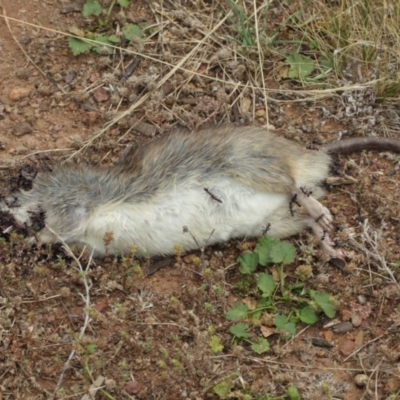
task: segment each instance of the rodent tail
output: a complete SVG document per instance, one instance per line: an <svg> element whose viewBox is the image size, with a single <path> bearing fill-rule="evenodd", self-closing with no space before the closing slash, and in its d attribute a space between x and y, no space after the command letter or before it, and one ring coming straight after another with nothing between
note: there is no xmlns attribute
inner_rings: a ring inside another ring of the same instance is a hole
<svg viewBox="0 0 400 400"><path fill-rule="evenodd" d="M355 138L342 140L330 143L319 147L319 149L323 150L329 154L347 154L364 150L387 151L395 152L400 154L400 140L396 139L389 138L375 137L361 137L359 138Z"/></svg>

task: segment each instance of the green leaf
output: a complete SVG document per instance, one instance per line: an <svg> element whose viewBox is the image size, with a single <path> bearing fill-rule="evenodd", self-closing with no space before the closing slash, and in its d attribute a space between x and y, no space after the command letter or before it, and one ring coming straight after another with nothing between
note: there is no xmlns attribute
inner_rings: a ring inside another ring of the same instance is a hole
<svg viewBox="0 0 400 400"><path fill-rule="evenodd" d="M262 354L268 351L269 351L270 347L269 342L264 338L258 338L256 342L252 343L251 347L254 352L258 354Z"/></svg>
<svg viewBox="0 0 400 400"><path fill-rule="evenodd" d="M212 335L209 344L212 351L215 354L222 352L223 348L224 348L219 337L215 335Z"/></svg>
<svg viewBox="0 0 400 400"><path fill-rule="evenodd" d="M289 321L285 315L278 315L275 319L274 321L275 325L280 332L284 336L294 336L296 333L296 327L295 323Z"/></svg>
<svg viewBox="0 0 400 400"><path fill-rule="evenodd" d="M80 55L80 54L84 53L92 48L92 44L79 39L73 37L69 37L68 40L68 44L74 56Z"/></svg>
<svg viewBox="0 0 400 400"><path fill-rule="evenodd" d="M98 1L94 0L87 0L83 7L82 13L84 17L87 17L91 15L99 16L102 12L102 8Z"/></svg>
<svg viewBox="0 0 400 400"><path fill-rule="evenodd" d="M271 263L272 261L270 256L270 252L272 248L276 245L280 243L280 239L269 236L263 236L258 239L257 244L254 251L258 254L259 258L259 264L263 266L265 266Z"/></svg>
<svg viewBox="0 0 400 400"><path fill-rule="evenodd" d="M271 300L271 298L267 297L263 297L257 302L256 309L262 308L260 309L266 310L264 309L276 310L276 308Z"/></svg>
<svg viewBox="0 0 400 400"><path fill-rule="evenodd" d="M334 318L336 311L333 303L328 293L320 293L316 292L314 296L313 296L316 303L329 318Z"/></svg>
<svg viewBox="0 0 400 400"><path fill-rule="evenodd" d="M278 243L271 249L271 250L270 254L271 258L274 263L281 263L284 265L286 265L294 262L296 252L294 246L289 243L289 242L282 241Z"/></svg>
<svg viewBox="0 0 400 400"><path fill-rule="evenodd" d="M236 320L241 319L247 317L249 310L248 306L243 303L237 303L227 312L226 317L227 320Z"/></svg>
<svg viewBox="0 0 400 400"><path fill-rule="evenodd" d="M302 80L308 76L313 72L314 68L314 64L311 58L301 55L297 53L293 53L286 58L286 63L290 66L288 74L290 78Z"/></svg>
<svg viewBox="0 0 400 400"><path fill-rule="evenodd" d="M122 29L124 35L127 40L131 41L133 37L141 37L143 33L139 26L134 24L129 24Z"/></svg>
<svg viewBox="0 0 400 400"><path fill-rule="evenodd" d="M276 285L276 284L272 276L268 274L264 273L260 273L257 279L257 287L261 290L262 294L262 297L270 297L273 293L275 289Z"/></svg>
<svg viewBox="0 0 400 400"><path fill-rule="evenodd" d="M249 327L249 325L248 324L240 323L230 327L230 333L236 337L238 338L245 339L250 337L252 335L246 331Z"/></svg>
<svg viewBox="0 0 400 400"><path fill-rule="evenodd" d="M95 40L98 44L99 42L99 45L95 44L92 45L92 50L99 54L101 53L103 47L105 47L108 53L109 54L113 54L114 50L113 48L108 46L104 46L104 45L111 44L109 40L109 37L101 35L97 35L92 39Z"/></svg>
<svg viewBox="0 0 400 400"><path fill-rule="evenodd" d="M129 7L130 1L131 0L117 0L118 4L122 7L126 8Z"/></svg>
<svg viewBox="0 0 400 400"><path fill-rule="evenodd" d="M296 324L293 322L288 322L283 328L283 330L289 334L290 336L294 336L296 333Z"/></svg>
<svg viewBox="0 0 400 400"><path fill-rule="evenodd" d="M335 67L333 58L329 57L329 58L324 56L320 56L318 59L320 65L326 69L332 69L333 71L334 67Z"/></svg>
<svg viewBox="0 0 400 400"><path fill-rule="evenodd" d="M290 385L287 390L287 396L289 400L299 400L301 399L300 394L298 390L294 385Z"/></svg>
<svg viewBox="0 0 400 400"><path fill-rule="evenodd" d="M234 386L233 380L225 380L221 382L220 382L216 385L212 389L215 394L222 400L228 399L230 393Z"/></svg>
<svg viewBox="0 0 400 400"><path fill-rule="evenodd" d="M258 264L259 257L257 253L253 252L251 253L247 252L249 253L244 253L238 257L237 261L240 263L239 270L242 274L250 274L254 272L255 271Z"/></svg>
<svg viewBox="0 0 400 400"><path fill-rule="evenodd" d="M284 326L288 323L288 319L287 319L286 315L279 315L275 317L274 323L275 325L278 330L283 329Z"/></svg>
<svg viewBox="0 0 400 400"><path fill-rule="evenodd" d="M256 323L257 320L258 322L261 317L263 312L263 310L257 309L256 310L250 311L249 310L248 317L253 323Z"/></svg>
<svg viewBox="0 0 400 400"><path fill-rule="evenodd" d="M120 38L117 36L113 34L114 35L110 35L108 38L109 42L114 43L120 43Z"/></svg>
<svg viewBox="0 0 400 400"><path fill-rule="evenodd" d="M93 353L97 350L97 346L94 344L90 344L86 346L86 352L89 353Z"/></svg>
<svg viewBox="0 0 400 400"><path fill-rule="evenodd" d="M318 321L318 317L314 310L310 307L304 307L299 314L299 319L303 322L309 325L313 324Z"/></svg>

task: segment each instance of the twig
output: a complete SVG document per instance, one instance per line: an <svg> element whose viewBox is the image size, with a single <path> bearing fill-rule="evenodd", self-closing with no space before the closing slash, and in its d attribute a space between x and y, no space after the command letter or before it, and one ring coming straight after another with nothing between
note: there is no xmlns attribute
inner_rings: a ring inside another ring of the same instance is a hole
<svg viewBox="0 0 400 400"><path fill-rule="evenodd" d="M262 92L264 99L265 116L266 120L266 125L269 126L269 121L268 100L268 96L266 96L267 91L266 90L264 74L264 64L263 66L264 58L264 54L262 50L259 35L258 19L257 10L257 5L255 0L253 0L254 10L255 31L257 44L257 48L259 57L259 65L262 84Z"/></svg>
<svg viewBox="0 0 400 400"><path fill-rule="evenodd" d="M82 255L86 248L84 248L78 259L75 255L65 241L52 229L46 224L46 228L58 238L67 254L69 256L77 263L77 269L79 272L85 287L85 294L79 293L81 297L85 304L84 309L85 318L83 326L82 326L78 337L80 341L82 339L89 324L91 320L89 312L90 304L90 291L92 284L87 282L87 277L86 273L92 261L94 249L89 258L86 269L83 269L80 259ZM65 373L69 369L70 363L74 356L77 350L72 350L67 360L64 365L51 399L54 399L62 383Z"/></svg>
<svg viewBox="0 0 400 400"><path fill-rule="evenodd" d="M350 239L353 246L357 248L361 251L369 258L373 259L379 263L381 267L390 277L395 284L400 290L400 285L393 273L393 272L388 266L385 257L382 255L378 245L377 235L374 231L374 239L371 235L370 231L371 231L370 227L368 223L368 219L366 219L363 224L362 229L362 240L367 243L372 247L373 251L368 250L367 246L362 245L352 238Z"/></svg>

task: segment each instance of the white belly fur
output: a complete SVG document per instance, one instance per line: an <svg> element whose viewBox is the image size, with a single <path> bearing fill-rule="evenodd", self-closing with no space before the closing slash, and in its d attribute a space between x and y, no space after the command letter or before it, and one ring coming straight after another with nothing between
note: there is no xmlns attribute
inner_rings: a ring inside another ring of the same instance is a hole
<svg viewBox="0 0 400 400"><path fill-rule="evenodd" d="M108 249L110 253L124 253L134 244L137 249L137 255L168 254L174 254L174 246L178 244L185 251L237 237L249 237L260 236L268 222L268 218L278 209L284 207L288 209L288 196L284 194L264 193L256 191L235 181L227 179L224 181L218 180L218 186L213 186L211 182L187 186L182 185L175 187L168 193L163 193L161 197L156 196L148 203L109 203L94 210L84 223L81 230L83 237L76 237L77 241L95 249L96 254L105 254L103 239L107 232L113 232L113 239ZM204 190L206 186L222 203L215 200ZM185 225L197 240L195 241L190 233L183 231Z"/></svg>

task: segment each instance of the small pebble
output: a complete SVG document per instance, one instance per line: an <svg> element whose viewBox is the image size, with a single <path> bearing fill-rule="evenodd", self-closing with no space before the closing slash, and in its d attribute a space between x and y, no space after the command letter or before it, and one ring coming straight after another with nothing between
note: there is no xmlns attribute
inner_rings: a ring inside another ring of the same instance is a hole
<svg viewBox="0 0 400 400"><path fill-rule="evenodd" d="M21 99L25 97L28 97L32 89L29 87L23 87L25 88L20 87L18 88L14 88L10 91L9 95L9 99L13 101L16 101Z"/></svg>
<svg viewBox="0 0 400 400"><path fill-rule="evenodd" d="M361 295L357 296L357 299L358 303L362 305L366 303L366 297L364 295Z"/></svg>
<svg viewBox="0 0 400 400"><path fill-rule="evenodd" d="M14 127L14 135L18 137L28 134L32 133L32 128L30 124L26 122L19 122L21 123L17 123Z"/></svg>
<svg viewBox="0 0 400 400"><path fill-rule="evenodd" d="M334 332L337 333L346 333L352 330L353 328L353 324L347 321L334 326L333 329Z"/></svg>
<svg viewBox="0 0 400 400"><path fill-rule="evenodd" d="M353 314L351 318L351 322L354 327L359 327L361 325L362 321L362 319L360 315L356 314Z"/></svg>
<svg viewBox="0 0 400 400"><path fill-rule="evenodd" d="M367 385L368 381L368 376L364 374L358 374L354 377L354 381L357 386L361 387L365 387Z"/></svg>

